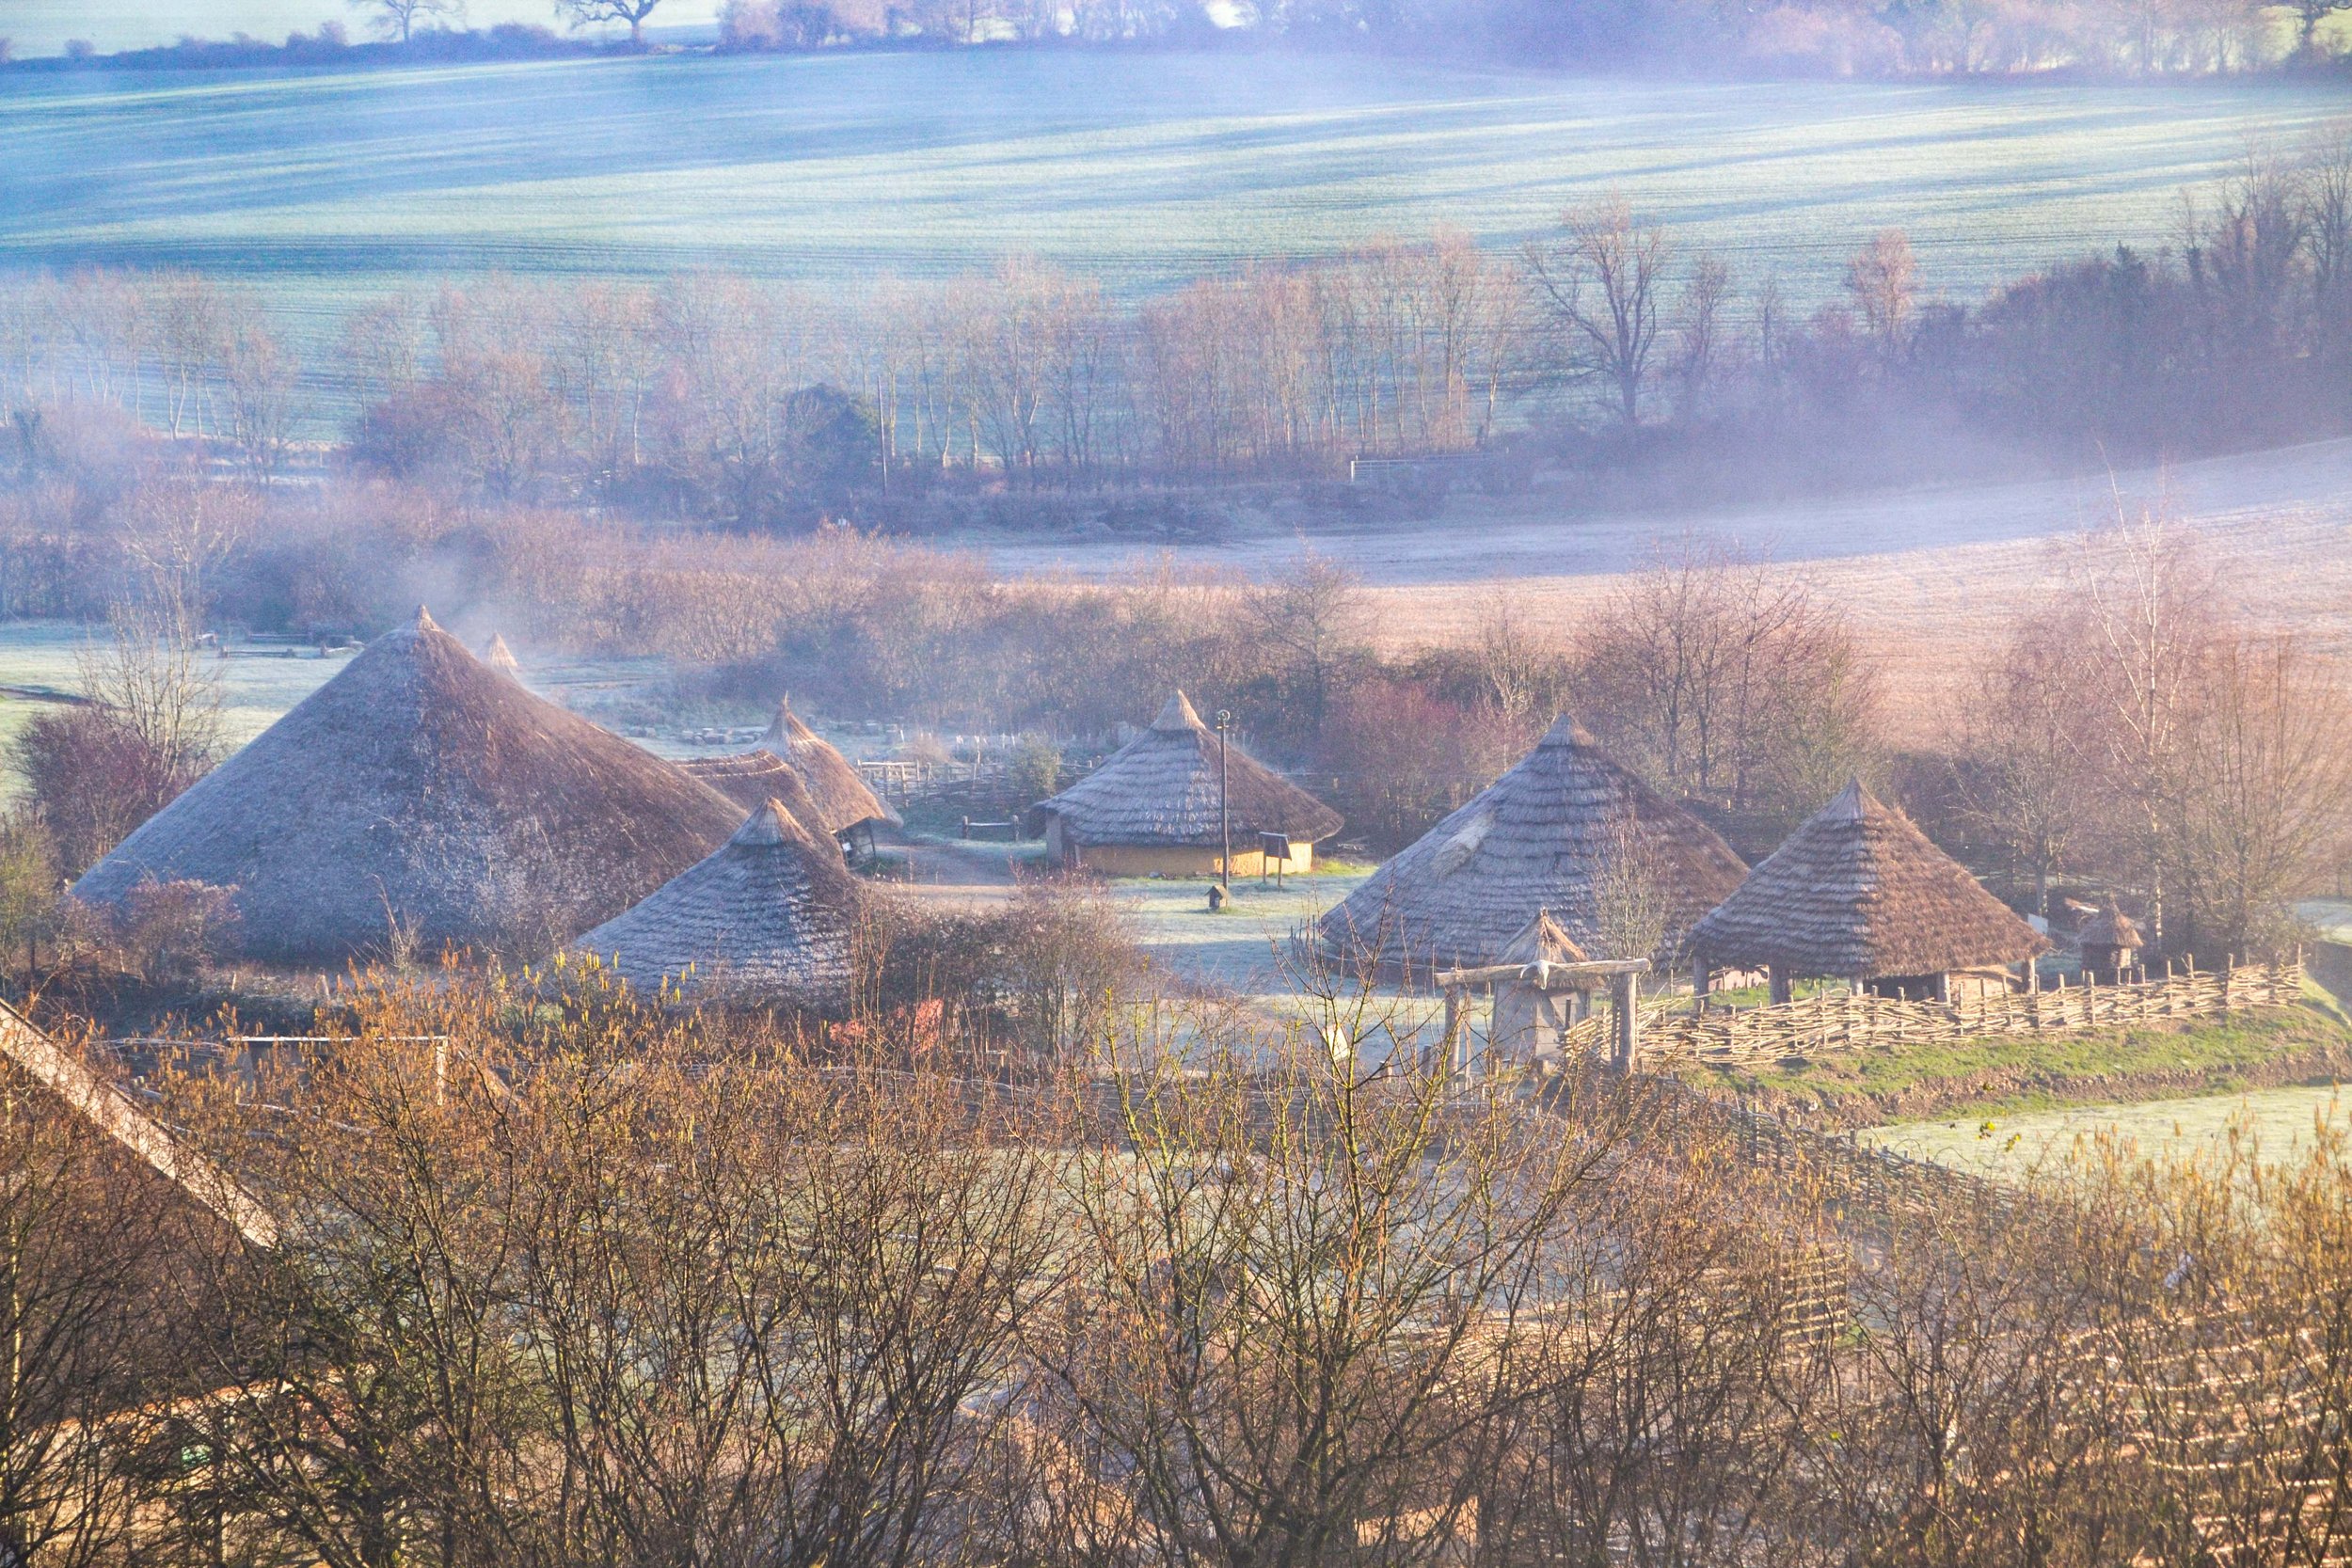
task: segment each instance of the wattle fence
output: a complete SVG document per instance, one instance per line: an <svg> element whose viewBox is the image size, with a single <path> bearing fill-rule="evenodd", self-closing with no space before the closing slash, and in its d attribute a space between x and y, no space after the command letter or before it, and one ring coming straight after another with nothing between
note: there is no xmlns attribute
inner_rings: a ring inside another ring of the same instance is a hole
<svg viewBox="0 0 2352 1568"><path fill-rule="evenodd" d="M1768 1066L1789 1059L1875 1048L1945 1044L2001 1036L2071 1032L2224 1016L2233 1012L2294 1005L2303 996L2303 966L2299 960L2185 972L2161 979L2108 986L2088 985L1994 995L1946 1004L1837 992L1745 1009L1716 1006L1696 1015L1688 997L1643 1004L1640 1019L1640 1059L1645 1065ZM1569 1027L1563 1041L1569 1051L1609 1052L1611 1020L1598 1013Z"/></svg>

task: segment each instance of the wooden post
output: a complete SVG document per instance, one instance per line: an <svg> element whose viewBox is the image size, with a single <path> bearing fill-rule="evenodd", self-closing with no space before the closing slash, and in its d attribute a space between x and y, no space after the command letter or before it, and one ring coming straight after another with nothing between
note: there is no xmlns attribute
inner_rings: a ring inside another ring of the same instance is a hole
<svg viewBox="0 0 2352 1568"><path fill-rule="evenodd" d="M1619 1070L1629 1073L1636 1069L1639 1050L1637 1004L1638 992L1636 976L1629 974L1612 977L1612 997L1614 1013L1615 1058Z"/></svg>
<svg viewBox="0 0 2352 1568"><path fill-rule="evenodd" d="M1707 1008L1707 1000L1711 982L1709 967L1704 958L1694 956L1692 961L1693 1001L1692 1015L1703 1016Z"/></svg>
<svg viewBox="0 0 2352 1568"><path fill-rule="evenodd" d="M1461 990L1457 988L1448 988L1444 994L1444 1030L1441 1048L1451 1053L1454 1063L1458 1063L1460 1054L1459 1035L1461 1024Z"/></svg>
<svg viewBox="0 0 2352 1568"><path fill-rule="evenodd" d="M1791 1000L1792 992L1791 977L1786 964L1774 962L1768 966L1769 1000L1773 1005L1787 1004Z"/></svg>

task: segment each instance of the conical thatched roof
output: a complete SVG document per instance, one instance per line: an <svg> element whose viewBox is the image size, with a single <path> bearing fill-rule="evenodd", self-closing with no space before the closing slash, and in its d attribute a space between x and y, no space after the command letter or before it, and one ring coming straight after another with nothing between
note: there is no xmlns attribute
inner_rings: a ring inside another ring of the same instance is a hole
<svg viewBox="0 0 2352 1568"><path fill-rule="evenodd" d="M1557 964L1588 962L1588 955L1582 947L1572 940L1547 909L1539 909L1526 927L1507 942L1496 959L1500 964L1532 964L1539 962Z"/></svg>
<svg viewBox="0 0 2352 1568"><path fill-rule="evenodd" d="M830 841L814 838L778 800L755 808L727 843L625 912L580 937L571 947L608 960L632 985L648 991L674 981L682 992L700 999L787 1001L822 1009L846 1002L851 980L851 949L857 905L857 891Z"/></svg>
<svg viewBox="0 0 2352 1568"><path fill-rule="evenodd" d="M782 757L763 750L744 753L686 760L678 764L684 771L722 792L746 811L776 800L814 837L826 842L833 837L798 771Z"/></svg>
<svg viewBox="0 0 2352 1568"><path fill-rule="evenodd" d="M1693 927L1691 945L1712 963L1754 970L1779 964L1792 975L1853 979L1930 974L2015 962L2043 951L2047 943L1922 832L1903 813L1878 800L1856 781L1796 830L1734 893Z"/></svg>
<svg viewBox="0 0 2352 1568"><path fill-rule="evenodd" d="M2083 923L2075 934L2077 945L2094 945L2137 951L2146 945L2144 936L2136 923L2110 904Z"/></svg>
<svg viewBox="0 0 2352 1568"><path fill-rule="evenodd" d="M782 702L758 748L787 760L795 768L826 825L826 831L834 834L869 821L899 825L898 814L873 793L846 757L791 711L787 700Z"/></svg>
<svg viewBox="0 0 2352 1568"><path fill-rule="evenodd" d="M89 903L115 904L147 878L234 886L244 949L267 960L336 963L384 946L394 918L415 934L423 949L548 944L618 912L726 840L740 808L668 763L497 674L421 612L415 625L376 639L338 674L138 830L83 877L72 891Z"/></svg>
<svg viewBox="0 0 2352 1568"><path fill-rule="evenodd" d="M1068 836L1082 845L1215 847L1221 843L1218 740L1180 690L1169 697L1152 727L1114 753L1089 776L1032 808L1038 818L1058 816ZM1300 842L1327 839L1343 825L1341 816L1228 741L1225 788L1232 840L1237 847L1254 848L1253 838L1259 832L1280 832Z"/></svg>
<svg viewBox="0 0 2352 1568"><path fill-rule="evenodd" d="M1605 874L1629 834L1654 885L1671 949L1695 918L1738 888L1745 864L1721 837L1684 809L1666 801L1604 755L1589 735L1564 715L1530 753L1491 785L1388 863L1320 922L1326 948L1344 963L1375 965L1381 973L1420 976L1432 969L1506 962L1505 950L1539 910L1548 910L1567 938L1587 951L1601 951L1600 916Z"/></svg>
<svg viewBox="0 0 2352 1568"><path fill-rule="evenodd" d="M520 666L512 650L501 633L494 632L483 654L483 662L493 671L518 680L522 677Z"/></svg>

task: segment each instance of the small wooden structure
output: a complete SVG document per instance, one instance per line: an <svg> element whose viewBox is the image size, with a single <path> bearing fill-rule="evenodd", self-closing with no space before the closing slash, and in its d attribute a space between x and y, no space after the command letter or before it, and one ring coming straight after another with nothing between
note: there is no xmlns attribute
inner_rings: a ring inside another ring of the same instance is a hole
<svg viewBox="0 0 2352 1568"><path fill-rule="evenodd" d="M2084 974L2103 984L2115 985L2137 978L2140 972L2140 955L2146 942L2136 923L2119 911L2111 900L2104 909L2090 916L2078 929L2075 937Z"/></svg>
<svg viewBox="0 0 2352 1568"><path fill-rule="evenodd" d="M1433 978L1445 994L1445 1036L1454 1048L1453 1071L1465 1077L1473 1066L1470 1033L1465 1026L1465 1003L1471 989L1491 986L1494 996L1487 1053L1494 1061L1559 1062L1565 1034L1588 1014L1592 995L1606 989L1611 994L1613 1009L1611 1062L1622 1070L1633 1070L1639 1058L1637 977L1650 969L1646 959L1592 961L1546 911L1540 909L1507 949L1503 963L1438 972Z"/></svg>
<svg viewBox="0 0 2352 1568"><path fill-rule="evenodd" d="M1708 966L1767 971L1772 1003L1788 1003L1799 977L1837 979L1876 995L1948 1003L1970 995L2013 989L2007 966L2033 958L2049 944L1899 811L1875 799L1856 780L1804 823L1725 900L1692 928L1695 990L1704 996Z"/></svg>

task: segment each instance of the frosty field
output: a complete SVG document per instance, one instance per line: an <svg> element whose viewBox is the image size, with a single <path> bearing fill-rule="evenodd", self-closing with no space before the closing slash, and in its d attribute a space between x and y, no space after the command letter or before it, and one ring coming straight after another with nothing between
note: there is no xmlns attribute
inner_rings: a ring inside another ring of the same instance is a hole
<svg viewBox="0 0 2352 1568"><path fill-rule="evenodd" d="M1730 251L1750 281L1777 270L1798 298L1824 294L1856 240L1885 225L1909 229L1933 287L1963 293L2044 261L2118 243L2162 245L2176 228L2182 188L2212 179L2253 141L2285 142L2344 109L2340 92L2293 85L1749 84L1609 81L1383 61L1263 55L961 52L756 58L659 57L364 71L6 73L0 87L0 264L178 263L267 279L272 299L318 327L354 294L481 271L642 276L708 264L815 282L954 273L1010 253L1037 253L1136 290L1262 258L1324 251L1383 233L1447 225L1509 244L1613 186L1694 242Z"/></svg>

